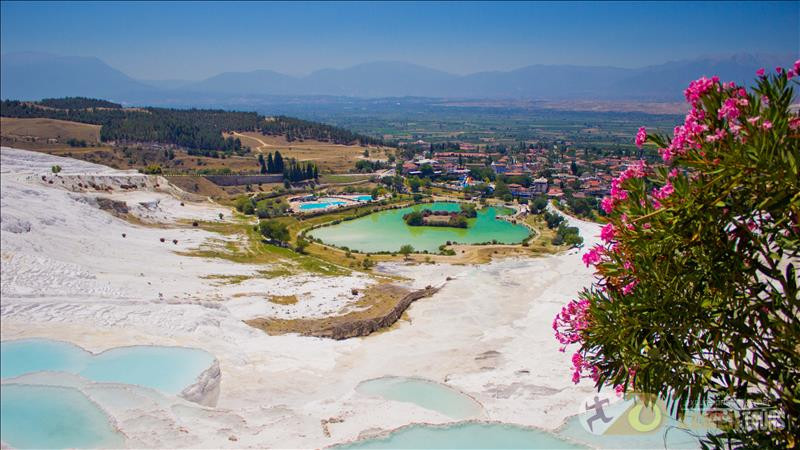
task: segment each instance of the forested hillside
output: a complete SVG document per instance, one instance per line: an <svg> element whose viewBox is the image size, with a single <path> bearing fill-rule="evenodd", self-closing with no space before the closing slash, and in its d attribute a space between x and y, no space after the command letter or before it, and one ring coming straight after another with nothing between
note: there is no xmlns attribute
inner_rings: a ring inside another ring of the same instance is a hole
<svg viewBox="0 0 800 450"><path fill-rule="evenodd" d="M285 116L267 117L261 128L262 133L266 135L285 135L289 142L308 139L346 145L357 143L364 146L369 145L385 145L382 140L355 133L346 129L320 123Z"/></svg>
<svg viewBox="0 0 800 450"><path fill-rule="evenodd" d="M0 116L19 118L47 118L101 125L100 137L103 142L156 142L176 145L188 149L190 154L213 156L224 154L240 154L248 152L237 137L222 138L223 132L236 131L260 131L266 135L286 135L288 142L307 139L344 144L381 145L381 140L354 133L348 130L324 124L282 116L266 118L254 112L244 112L203 109L125 108L120 105L102 100L73 97L60 99L48 99L38 102L2 101Z"/></svg>
<svg viewBox="0 0 800 450"><path fill-rule="evenodd" d="M100 137L102 141L143 142L156 142L176 145L188 149L190 154L210 156L217 156L221 153L228 154L239 154L247 152L238 139L222 137L223 131L251 131L256 129L259 121L263 119L255 113L245 112L232 112L220 110L145 108L128 109L114 108L96 109L97 100L84 101L79 99L48 100L47 107L40 102L3 101L0 110L0 115L7 117L24 118L49 118L101 125ZM94 105L86 109L73 109L77 105ZM67 106L71 109L59 108L51 105Z"/></svg>
<svg viewBox="0 0 800 450"><path fill-rule="evenodd" d="M63 109L78 109L101 108L110 108L117 109L122 108L122 104L115 103L105 100L82 97L66 97L64 98L45 98L38 102L40 105L52 108Z"/></svg>

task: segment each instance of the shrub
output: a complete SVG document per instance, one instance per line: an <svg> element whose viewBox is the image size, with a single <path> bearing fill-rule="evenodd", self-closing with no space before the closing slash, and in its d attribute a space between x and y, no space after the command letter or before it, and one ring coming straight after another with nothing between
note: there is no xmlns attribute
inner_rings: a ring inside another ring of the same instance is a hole
<svg viewBox="0 0 800 450"><path fill-rule="evenodd" d="M51 168L51 172L55 174L56 174L60 173L62 169L60 165L53 165Z"/></svg>
<svg viewBox="0 0 800 450"><path fill-rule="evenodd" d="M600 203L609 220L600 233L604 242L583 255L585 264L594 266L598 281L565 307L555 320L556 337L565 347L576 343L573 382L589 376L596 386L611 385L622 391L632 389L665 397L672 414L680 418L686 408L732 405L735 415L749 409L776 414L781 423L746 428L741 420L722 420L706 438L706 445L730 448L775 448L796 446L800 428L800 308L796 267L800 253L800 143L800 117L789 108L794 95L791 78L800 70L800 60L791 71L779 70L777 75L760 76L751 90L705 77L691 83L685 93L691 109L683 125L676 127L672 138L639 131L635 144L654 143L668 167L652 168L643 162L623 172L612 184L611 194Z"/></svg>
<svg viewBox="0 0 800 450"><path fill-rule="evenodd" d="M284 243L288 241L290 236L287 225L276 220L261 220L258 225L259 231L265 238Z"/></svg>

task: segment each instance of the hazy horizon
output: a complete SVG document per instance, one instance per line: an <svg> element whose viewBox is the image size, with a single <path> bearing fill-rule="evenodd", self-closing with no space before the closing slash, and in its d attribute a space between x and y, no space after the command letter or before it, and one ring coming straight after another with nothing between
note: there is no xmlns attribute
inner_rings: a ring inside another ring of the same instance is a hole
<svg viewBox="0 0 800 450"><path fill-rule="evenodd" d="M273 71L299 77L323 69L339 69L372 62L405 62L459 75L488 71L508 71L532 65L568 65L637 68L669 62L742 53L763 54L799 54L800 6L795 2L735 2L693 3L492 3L490 8L484 3L364 3L327 4L247 3L38 3L2 2L2 53L39 52L65 56L96 57L137 80L201 80L225 72ZM694 34L699 32L720 37L699 41ZM733 33L740 27L747 27L752 33ZM648 17L658 17L657 23L648 22Z"/></svg>

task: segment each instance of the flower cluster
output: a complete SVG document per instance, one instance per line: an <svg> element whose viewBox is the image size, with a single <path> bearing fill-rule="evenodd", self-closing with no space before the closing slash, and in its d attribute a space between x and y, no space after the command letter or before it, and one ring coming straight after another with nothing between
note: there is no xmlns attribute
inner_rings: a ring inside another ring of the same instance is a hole
<svg viewBox="0 0 800 450"><path fill-rule="evenodd" d="M576 343L581 340L580 332L588 326L588 315L589 301L584 299L573 300L563 308L555 318L552 325L556 338L562 345L560 351L564 352L568 345ZM597 369L589 364L580 352L575 352L572 357L573 369L572 381L577 384L586 370L589 370L593 377L597 377Z"/></svg>
<svg viewBox="0 0 800 450"><path fill-rule="evenodd" d="M659 154L670 170L653 170L642 160L630 166L611 182L609 194L599 204L610 220L599 230L602 243L590 248L582 257L583 263L594 270L598 279L591 289L584 290L577 299L568 303L554 319L553 328L562 352L573 343L581 346L572 356L572 381L577 383L587 375L598 381L598 367L602 368L604 376L612 376L617 390L624 390L625 383L632 385L636 374L635 370L628 371L628 361L623 361L625 372L610 373L601 349L597 350L594 330L591 324L608 325L604 321L609 311L624 310L654 290L650 282L647 255L637 251L639 243L658 238L664 216L669 216L669 211L681 208L677 199L693 195L692 184L702 182L699 178L718 167L729 167L736 156L730 151L773 137L776 129L782 132L788 126L794 136L800 128L800 117L793 113L788 117L788 124L775 112L776 106L784 104L786 100L768 88L770 83L784 82L800 74L800 59L788 70L776 68L777 75L767 75L763 69L756 72L762 79L751 93L732 82L721 82L718 77L703 77L690 83L684 93L690 108L683 123L675 128L671 139L647 134L645 127L638 128L634 142L640 150L648 140L658 146ZM733 240L752 232L756 224L748 222L730 231ZM671 210L662 209L662 204L667 204ZM621 363L613 360L611 366Z"/></svg>

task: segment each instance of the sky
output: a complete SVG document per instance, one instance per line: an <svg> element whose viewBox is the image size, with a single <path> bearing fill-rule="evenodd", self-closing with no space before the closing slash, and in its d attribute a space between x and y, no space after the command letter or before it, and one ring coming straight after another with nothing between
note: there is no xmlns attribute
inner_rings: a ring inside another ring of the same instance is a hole
<svg viewBox="0 0 800 450"><path fill-rule="evenodd" d="M222 72L267 69L298 76L323 68L341 68L372 61L405 61L460 74L491 70L509 70L532 64L566 64L635 67L703 56L742 53L800 54L800 2L509 2L396 2L255 3L251 2L18 2L0 1L0 52L32 51L74 56L94 56L135 78L149 80L181 79L197 81Z"/></svg>

